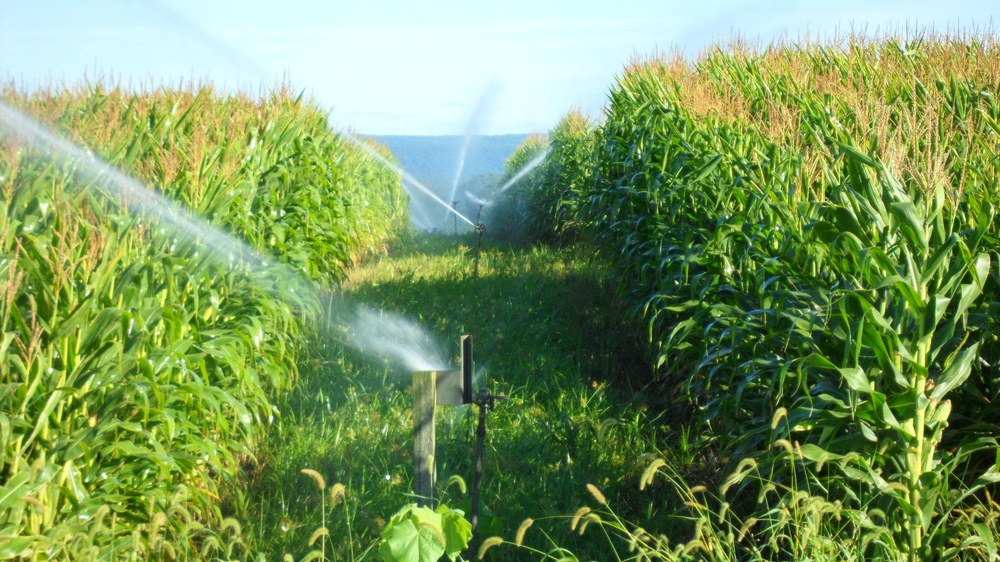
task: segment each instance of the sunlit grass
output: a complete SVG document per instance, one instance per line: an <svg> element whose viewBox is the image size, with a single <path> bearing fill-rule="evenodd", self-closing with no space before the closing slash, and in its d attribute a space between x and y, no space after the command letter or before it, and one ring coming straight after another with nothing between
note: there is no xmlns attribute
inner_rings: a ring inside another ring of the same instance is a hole
<svg viewBox="0 0 1000 562"><path fill-rule="evenodd" d="M459 334L473 334L481 383L511 398L490 415L483 495L485 534L513 532L524 518L576 509L585 498L585 483L595 482L635 514L650 504L634 492L643 457L671 448L650 396L632 394L622 383L646 368L637 341L621 323L605 278L606 266L584 252L561 252L544 248L529 250L487 246L481 258L479 278L472 277L474 250L468 238L418 237L393 245L388 255L376 257L353 270L346 285L355 298L403 312L434 328L457 359ZM302 493L301 467L317 469L326 479L347 485L346 513L328 523L339 556L346 556L348 524L353 532L355 553L370 545L385 518L406 502L411 484L412 419L408 373L376 364L331 345L302 370L301 385L281 406L281 419L258 452L263 464L252 471L255 479L243 492L254 545L275 556L309 552L305 540L319 524L318 498ZM474 414L468 406L439 409L438 462L441 498L451 506L468 508L468 498L447 480L458 475L471 484ZM550 530L586 550L566 529Z"/></svg>

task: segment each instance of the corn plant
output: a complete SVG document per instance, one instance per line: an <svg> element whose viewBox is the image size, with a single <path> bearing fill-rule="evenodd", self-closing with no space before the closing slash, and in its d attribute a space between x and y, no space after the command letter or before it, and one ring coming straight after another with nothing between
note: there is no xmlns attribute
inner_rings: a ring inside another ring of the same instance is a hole
<svg viewBox="0 0 1000 562"><path fill-rule="evenodd" d="M826 44L776 45L758 50L739 44L710 51L694 63L673 57L630 64L612 89L593 160L578 164L576 175L586 187L572 192L574 217L552 215L551 220L587 224L596 242L615 257L624 290L647 325L661 384L674 389L695 409L707 437L736 464L747 456L763 463L772 482L809 483L876 529L855 555L896 553L903 558L990 552L988 536L995 506L984 492L995 483L995 345L996 276L991 265L997 247L993 215L998 161L998 52L992 34L952 37L917 34L911 37L874 39L854 36ZM777 441L802 452L795 463L771 447ZM789 413L781 427L770 424L777 412ZM769 482L747 482L742 494ZM774 555L793 556L788 543Z"/></svg>
<svg viewBox="0 0 1000 562"><path fill-rule="evenodd" d="M546 139L539 135L532 135L519 145L505 163L505 169L491 195L492 205L486 209L485 221L492 237L514 241L523 239L533 220L527 197L541 172L536 168L503 192L499 191L502 187L533 160L544 152Z"/></svg>
<svg viewBox="0 0 1000 562"><path fill-rule="evenodd" d="M274 417L273 397L293 384L309 318L318 316L318 303L266 263L251 271L229 266L194 234L157 222L156 217L130 214L123 202L108 197L99 181L60 158L52 159L22 143L17 131L4 131L0 141L0 280L0 536L0 558L228 558L244 556L240 526L224 516L218 497L242 464L254 462L249 451L255 437ZM217 98L210 89L135 95L97 85L77 91L41 92L28 97L7 86L4 97L186 206L211 223L231 230L259 251L274 252L287 266L324 285L341 278L345 267L391 232L403 206L399 180L327 131L325 117L283 92L262 103L243 98Z"/></svg>
<svg viewBox="0 0 1000 562"><path fill-rule="evenodd" d="M498 230L500 235L524 242L537 242L568 241L578 234L573 231L577 228L576 219L581 199L579 195L589 184L588 166L593 157L595 140L594 129L582 114L574 111L564 116L548 135L548 152L542 165L536 170L510 187L508 191L497 195L497 209L491 212L487 220L491 231ZM507 180L528 164L529 160L543 151L537 138L528 138L508 160L503 180Z"/></svg>
<svg viewBox="0 0 1000 562"><path fill-rule="evenodd" d="M833 375L812 374L813 390L788 413L792 420L790 438L807 443L803 453L811 462L838 464L853 498L897 518L890 524L910 561L958 548L959 527L948 524L962 500L1000 478L995 466L967 477L971 481L953 490L953 479L976 452L996 450L995 438L966 439L949 452L940 449L951 412L951 394L969 378L980 347L981 331L970 325L970 314L988 280L991 258L981 246L993 213L987 208L959 224L957 211L947 202L942 184L915 201L890 172L851 147L845 145L845 164L853 189L838 190L837 204L831 206L830 221L815 226L828 241L831 254L849 263L857 259L865 264L845 274L830 307L831 321L827 327L825 347L838 353L834 356L813 355L804 359L801 368Z"/></svg>

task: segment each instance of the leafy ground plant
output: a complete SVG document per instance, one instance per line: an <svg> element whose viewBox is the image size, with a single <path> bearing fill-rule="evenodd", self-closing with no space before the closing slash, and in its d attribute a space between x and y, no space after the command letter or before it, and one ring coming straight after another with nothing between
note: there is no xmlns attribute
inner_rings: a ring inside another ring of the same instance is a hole
<svg viewBox="0 0 1000 562"><path fill-rule="evenodd" d="M435 562L445 557L453 562L465 551L472 536L472 527L462 511L451 509L441 503L436 509L409 503L392 516L381 533L382 540L379 549L379 554L385 562Z"/></svg>

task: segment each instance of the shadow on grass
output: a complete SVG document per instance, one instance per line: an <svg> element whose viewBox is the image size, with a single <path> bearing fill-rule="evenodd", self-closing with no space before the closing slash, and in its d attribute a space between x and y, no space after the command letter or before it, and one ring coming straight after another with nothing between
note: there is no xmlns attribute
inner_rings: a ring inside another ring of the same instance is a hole
<svg viewBox="0 0 1000 562"><path fill-rule="evenodd" d="M448 338L448 351L457 360L459 335L470 334L475 337L475 356L479 366L489 368L492 379L516 386L523 385L544 388L549 374L579 374L580 382L609 381L633 389L642 388L650 378L649 365L636 329L628 325L611 289L604 281L600 267L594 264L569 268L549 261L544 253L523 258L512 252L494 247L485 251L480 277L473 277L470 270L458 275L427 275L411 270L400 278L381 279L377 282L354 287L354 297L360 302L409 315L435 333ZM456 241L431 241L442 255L455 250Z"/></svg>
<svg viewBox="0 0 1000 562"><path fill-rule="evenodd" d="M394 259L403 259L418 256L432 259L454 251L460 246L464 245L473 249L477 246L477 233L473 233L453 234L429 233L410 233L390 243L388 253ZM488 238L484 240L484 245L492 245Z"/></svg>

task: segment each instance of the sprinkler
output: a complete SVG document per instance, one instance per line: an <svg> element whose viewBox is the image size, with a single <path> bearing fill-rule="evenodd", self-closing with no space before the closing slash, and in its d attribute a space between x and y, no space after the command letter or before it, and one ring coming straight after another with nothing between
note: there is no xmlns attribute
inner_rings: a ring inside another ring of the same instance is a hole
<svg viewBox="0 0 1000 562"><path fill-rule="evenodd" d="M480 539L478 532L479 497L482 480L482 469L486 430L486 423L487 413L495 407L498 401L508 400L507 396L493 394L488 388L482 388L477 395L473 398L473 402L479 407L479 416L476 435L475 461L472 488L470 494L470 521L473 533L468 552L468 559L473 560L478 551Z"/></svg>
<svg viewBox="0 0 1000 562"><path fill-rule="evenodd" d="M419 505L431 507L434 502L434 488L436 477L435 446L435 433L436 405L460 405L473 403L472 384L473 367L472 350L472 336L465 335L460 338L462 353L460 370L445 370L417 371L413 373L414 415L414 494Z"/></svg>
<svg viewBox="0 0 1000 562"><path fill-rule="evenodd" d="M474 227L478 234L476 252L474 260L474 278L478 278L478 273L483 237L486 230L485 223L477 221ZM482 207L480 205L480 213Z"/></svg>
<svg viewBox="0 0 1000 562"><path fill-rule="evenodd" d="M414 463L415 467L414 492L419 505L432 508L434 502L435 462L435 411L437 405L456 405L475 404L479 410L475 449L474 470L470 495L470 521L473 532L468 559L472 561L478 550L479 539L477 530L486 430L486 420L489 411L493 410L498 402L508 400L507 396L494 394L487 388L481 388L477 394L472 392L474 365L472 336L464 335L460 337L461 349L461 368L457 370L441 371L418 371L413 373L414 409Z"/></svg>

